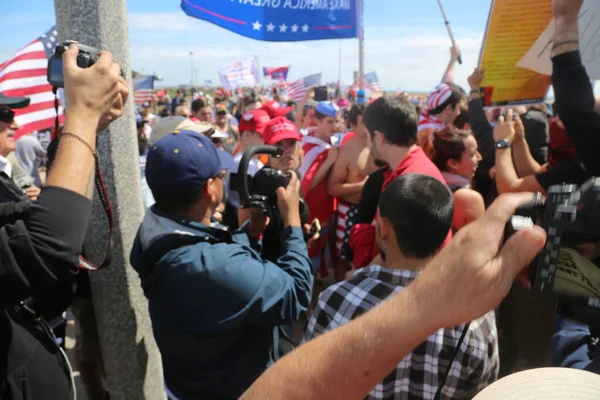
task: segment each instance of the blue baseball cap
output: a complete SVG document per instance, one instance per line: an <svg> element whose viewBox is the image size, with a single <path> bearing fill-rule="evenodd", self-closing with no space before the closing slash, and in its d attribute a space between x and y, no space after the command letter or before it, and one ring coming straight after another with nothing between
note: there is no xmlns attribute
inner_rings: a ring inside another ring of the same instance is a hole
<svg viewBox="0 0 600 400"><path fill-rule="evenodd" d="M336 105L330 101L322 101L317 103L316 110L317 112L326 116L337 118L338 109Z"/></svg>
<svg viewBox="0 0 600 400"><path fill-rule="evenodd" d="M209 179L217 177L221 170L230 170L234 165L233 157L228 153L217 149L208 137L189 130L176 131L165 136L152 145L147 156L145 173L148 185L154 195L162 193L181 193L203 187Z"/></svg>

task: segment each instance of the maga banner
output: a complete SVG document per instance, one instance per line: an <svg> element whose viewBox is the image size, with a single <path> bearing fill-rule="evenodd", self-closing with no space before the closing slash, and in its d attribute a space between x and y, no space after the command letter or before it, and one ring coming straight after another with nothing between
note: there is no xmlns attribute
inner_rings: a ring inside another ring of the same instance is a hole
<svg viewBox="0 0 600 400"><path fill-rule="evenodd" d="M516 66L522 58L530 49L547 27L552 18L551 0L493 0L492 3L480 59L480 68L485 69L485 78L482 84L485 106L504 106L520 104L529 104L543 102L550 85L550 77L530 70Z"/></svg>
<svg viewBox="0 0 600 400"><path fill-rule="evenodd" d="M359 29L359 20L357 2L362 0L182 0L181 5L182 10L189 16L208 21L231 31L250 38L267 41L283 41L287 42L326 39L357 38Z"/></svg>

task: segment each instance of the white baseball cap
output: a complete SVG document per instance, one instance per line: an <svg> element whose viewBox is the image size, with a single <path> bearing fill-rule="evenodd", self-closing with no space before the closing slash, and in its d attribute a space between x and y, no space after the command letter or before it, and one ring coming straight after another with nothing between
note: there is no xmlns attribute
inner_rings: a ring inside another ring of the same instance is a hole
<svg viewBox="0 0 600 400"><path fill-rule="evenodd" d="M151 142L155 143L163 137L172 133L176 130L190 130L202 134L206 134L215 128L213 125L206 122L196 123L182 116L170 116L162 118L152 127Z"/></svg>

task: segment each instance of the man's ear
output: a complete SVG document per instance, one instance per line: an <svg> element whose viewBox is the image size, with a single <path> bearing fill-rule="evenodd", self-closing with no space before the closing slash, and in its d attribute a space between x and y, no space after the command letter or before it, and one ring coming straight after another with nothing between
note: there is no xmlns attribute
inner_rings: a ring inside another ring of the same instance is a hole
<svg viewBox="0 0 600 400"><path fill-rule="evenodd" d="M373 141L374 141L379 144L384 143L385 141L385 137L381 131L375 130L374 132Z"/></svg>
<svg viewBox="0 0 600 400"><path fill-rule="evenodd" d="M210 178L212 179L208 179L203 189L203 197L208 198L206 199L211 200L214 196L215 191L213 186L214 180L214 179Z"/></svg>
<svg viewBox="0 0 600 400"><path fill-rule="evenodd" d="M380 240L385 240L389 239L390 236L392 231L392 227L390 222L387 218L379 216L379 236Z"/></svg>

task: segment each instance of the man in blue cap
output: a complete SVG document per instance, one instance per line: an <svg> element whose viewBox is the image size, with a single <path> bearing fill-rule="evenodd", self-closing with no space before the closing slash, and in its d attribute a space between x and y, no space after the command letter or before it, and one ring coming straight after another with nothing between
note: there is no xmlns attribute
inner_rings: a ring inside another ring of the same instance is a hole
<svg viewBox="0 0 600 400"><path fill-rule="evenodd" d="M302 176L302 192L313 220L318 219L323 229L319 243L312 245L309 250L315 273L321 271L325 274L326 268L335 268L332 249L329 243L328 233L334 231L334 198L328 194L328 175L337 158L339 148L332 146L331 138L336 132L336 126L338 114L338 109L332 102L322 101L316 105L316 116L317 124L314 134L306 135L302 141L302 148L304 152L304 159L299 170Z"/></svg>
<svg viewBox="0 0 600 400"><path fill-rule="evenodd" d="M146 179L157 203L146 213L135 241L130 262L140 275L145 295L148 299L154 334L162 356L165 382L169 396L174 399L235 399L279 356L277 327L295 321L307 310L311 298L312 274L299 217L299 180L293 173L288 187L277 190L278 205L284 224L281 255L276 263L265 261L260 257L260 239L268 221L260 210L252 210L250 221L234 234L221 229L211 228L211 216L224 197L223 171L232 167L231 156L216 149L209 138L192 131L177 130L152 144L147 158Z"/></svg>

